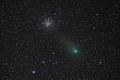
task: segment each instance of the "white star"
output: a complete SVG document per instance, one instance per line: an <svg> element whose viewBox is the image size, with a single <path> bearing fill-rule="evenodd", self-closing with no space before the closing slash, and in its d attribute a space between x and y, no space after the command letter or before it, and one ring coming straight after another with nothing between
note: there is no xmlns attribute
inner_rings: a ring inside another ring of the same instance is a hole
<svg viewBox="0 0 120 80"><path fill-rule="evenodd" d="M35 74L35 70L33 70L32 73Z"/></svg>
<svg viewBox="0 0 120 80"><path fill-rule="evenodd" d="M42 61L43 64L46 62Z"/></svg>
<svg viewBox="0 0 120 80"><path fill-rule="evenodd" d="M55 52L52 53L55 54Z"/></svg>

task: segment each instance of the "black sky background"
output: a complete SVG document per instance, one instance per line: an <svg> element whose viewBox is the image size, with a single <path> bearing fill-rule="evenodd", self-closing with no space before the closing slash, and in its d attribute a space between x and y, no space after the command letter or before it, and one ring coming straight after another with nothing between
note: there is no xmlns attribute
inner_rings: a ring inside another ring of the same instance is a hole
<svg viewBox="0 0 120 80"><path fill-rule="evenodd" d="M120 8L119 10L120 4L120 0L50 0L52 1L46 0L1 0L0 3L0 76L0 80L119 80L120 68L119 70L120 64L119 60L120 56L120 44L119 40L120 36L119 32L120 32L119 24ZM78 58L72 57L64 51L64 40L70 41L80 45L84 49L84 54ZM41 24L47 19L50 18L54 21L51 28L48 29ZM32 73L33 70L36 73Z"/></svg>

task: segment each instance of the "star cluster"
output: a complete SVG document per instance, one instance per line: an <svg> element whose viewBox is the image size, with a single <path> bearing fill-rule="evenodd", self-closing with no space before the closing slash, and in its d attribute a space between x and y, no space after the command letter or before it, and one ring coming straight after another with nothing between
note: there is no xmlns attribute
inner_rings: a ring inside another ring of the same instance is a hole
<svg viewBox="0 0 120 80"><path fill-rule="evenodd" d="M119 31L120 33L119 23L120 9L119 11L120 5L120 0L50 0L52 1L46 0L1 0L0 3L0 80L120 80L120 60L119 62L120 54L120 36Z"/></svg>

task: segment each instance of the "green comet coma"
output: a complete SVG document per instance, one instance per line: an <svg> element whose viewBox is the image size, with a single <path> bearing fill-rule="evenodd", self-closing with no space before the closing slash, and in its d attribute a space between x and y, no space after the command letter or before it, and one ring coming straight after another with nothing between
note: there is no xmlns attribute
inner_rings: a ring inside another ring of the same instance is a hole
<svg viewBox="0 0 120 80"><path fill-rule="evenodd" d="M74 57L78 57L82 55L83 55L84 52L82 48L79 44L76 44L72 42L66 41L65 44L65 49L64 47L65 51L66 52L72 56Z"/></svg>

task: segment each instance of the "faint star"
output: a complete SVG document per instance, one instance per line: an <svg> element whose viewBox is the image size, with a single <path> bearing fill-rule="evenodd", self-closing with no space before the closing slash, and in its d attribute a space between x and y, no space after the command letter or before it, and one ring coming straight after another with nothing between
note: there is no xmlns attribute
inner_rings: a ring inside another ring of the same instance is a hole
<svg viewBox="0 0 120 80"><path fill-rule="evenodd" d="M43 64L46 62L42 61Z"/></svg>
<svg viewBox="0 0 120 80"><path fill-rule="evenodd" d="M100 61L99 63L101 64L103 62Z"/></svg>
<svg viewBox="0 0 120 80"><path fill-rule="evenodd" d="M55 63L56 64L58 64L57 60Z"/></svg>
<svg viewBox="0 0 120 80"><path fill-rule="evenodd" d="M56 62L52 63L54 64L58 64L57 60Z"/></svg>
<svg viewBox="0 0 120 80"><path fill-rule="evenodd" d="M79 41L82 42L82 40Z"/></svg>
<svg viewBox="0 0 120 80"><path fill-rule="evenodd" d="M102 64L102 62L101 60L98 64L98 65Z"/></svg>
<svg viewBox="0 0 120 80"><path fill-rule="evenodd" d="M52 53L55 54L55 52Z"/></svg>

